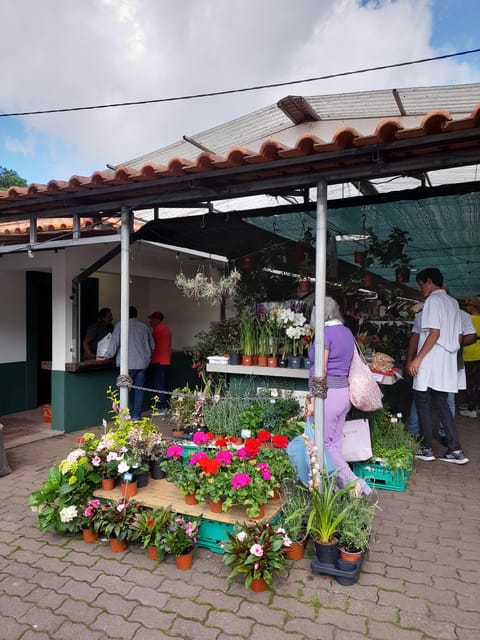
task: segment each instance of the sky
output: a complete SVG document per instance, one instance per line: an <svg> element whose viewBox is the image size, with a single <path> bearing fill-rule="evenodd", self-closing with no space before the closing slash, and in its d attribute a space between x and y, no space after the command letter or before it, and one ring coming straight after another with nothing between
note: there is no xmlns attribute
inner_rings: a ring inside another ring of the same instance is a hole
<svg viewBox="0 0 480 640"><path fill-rule="evenodd" d="M0 3L2 74L0 114L157 99L296 80L480 48L480 2L474 0L266 0L96 0L18 0ZM229 95L165 103L63 113L0 118L0 165L14 170L29 183L46 183L52 179L67 180L73 175L86 175L116 165L266 106L289 94L312 95L381 89L480 82L480 52L448 60L333 79Z"/></svg>

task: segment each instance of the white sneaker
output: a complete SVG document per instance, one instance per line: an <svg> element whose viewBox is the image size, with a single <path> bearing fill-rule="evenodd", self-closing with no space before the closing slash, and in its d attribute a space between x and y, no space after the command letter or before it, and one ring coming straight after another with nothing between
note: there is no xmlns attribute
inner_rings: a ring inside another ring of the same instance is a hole
<svg viewBox="0 0 480 640"><path fill-rule="evenodd" d="M459 413L461 416L473 418L479 417L476 410L472 410L464 409L465 410L460 410Z"/></svg>

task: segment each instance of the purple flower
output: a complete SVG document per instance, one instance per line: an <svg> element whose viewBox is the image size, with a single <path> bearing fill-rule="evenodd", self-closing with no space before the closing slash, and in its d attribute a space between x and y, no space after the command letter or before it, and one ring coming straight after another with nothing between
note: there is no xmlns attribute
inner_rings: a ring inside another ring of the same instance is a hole
<svg viewBox="0 0 480 640"><path fill-rule="evenodd" d="M251 479L249 475L244 473L238 473L233 476L231 484L233 489L236 490L240 488L244 487L251 483Z"/></svg>

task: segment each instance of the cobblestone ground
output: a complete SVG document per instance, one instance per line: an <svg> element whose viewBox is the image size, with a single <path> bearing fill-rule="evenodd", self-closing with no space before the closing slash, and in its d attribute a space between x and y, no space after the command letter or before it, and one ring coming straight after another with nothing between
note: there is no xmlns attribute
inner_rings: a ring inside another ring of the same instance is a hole
<svg viewBox="0 0 480 640"><path fill-rule="evenodd" d="M79 540L39 532L36 517L27 507L28 494L42 485L49 469L72 448L77 433L43 440L9 449L8 456L13 472L0 480L0 640L99 640L103 639L150 640L161 638L224 640L231 638L289 640L358 640L366 638L380 640L409 640L446 639L477 640L480 636L480 563L471 553L480 542L479 460L480 456L480 420L461 418L458 422L470 463L462 467L441 462L417 462L406 492L379 491L381 511L376 519L376 539L355 586L344 587L326 577L315 575L310 571L311 548L306 559L289 565L288 574L276 580L270 591L255 595L238 582L228 585L221 555L197 548L192 571L178 572L172 559L157 565L148 560L143 550L133 546L122 554L112 554L104 543L88 545Z"/></svg>

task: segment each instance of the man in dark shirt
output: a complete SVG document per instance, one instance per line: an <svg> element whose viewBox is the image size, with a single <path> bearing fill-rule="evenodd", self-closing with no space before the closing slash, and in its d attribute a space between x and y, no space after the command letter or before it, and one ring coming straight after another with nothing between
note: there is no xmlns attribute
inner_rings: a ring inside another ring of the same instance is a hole
<svg viewBox="0 0 480 640"><path fill-rule="evenodd" d="M97 345L100 340L113 331L112 319L113 319L111 309L107 308L101 308L98 313L98 321L92 324L88 327L84 338L82 344L84 352L84 360L92 360L96 359Z"/></svg>

